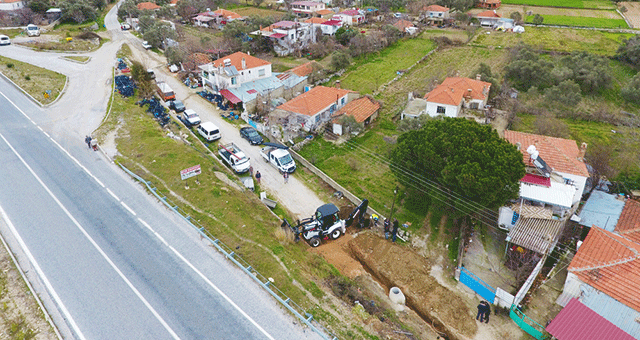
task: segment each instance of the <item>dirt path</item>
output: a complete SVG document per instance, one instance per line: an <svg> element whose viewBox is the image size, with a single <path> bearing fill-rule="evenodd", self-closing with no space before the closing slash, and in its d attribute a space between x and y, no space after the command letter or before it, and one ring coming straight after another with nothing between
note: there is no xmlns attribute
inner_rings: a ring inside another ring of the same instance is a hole
<svg viewBox="0 0 640 340"><path fill-rule="evenodd" d="M640 2L622 2L618 4L622 7L623 5L627 10L623 15L630 23L632 28L636 28L640 27Z"/></svg>

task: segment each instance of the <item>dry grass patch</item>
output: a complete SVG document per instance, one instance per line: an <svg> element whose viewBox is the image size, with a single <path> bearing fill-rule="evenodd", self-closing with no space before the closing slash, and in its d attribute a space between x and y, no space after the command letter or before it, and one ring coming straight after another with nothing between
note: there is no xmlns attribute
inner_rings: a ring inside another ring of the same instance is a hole
<svg viewBox="0 0 640 340"><path fill-rule="evenodd" d="M42 104L48 104L54 101L60 94L64 87L66 80L66 76L56 72L8 58L0 56L0 72L17 84L21 88L32 96ZM46 96L47 91L51 91Z"/></svg>

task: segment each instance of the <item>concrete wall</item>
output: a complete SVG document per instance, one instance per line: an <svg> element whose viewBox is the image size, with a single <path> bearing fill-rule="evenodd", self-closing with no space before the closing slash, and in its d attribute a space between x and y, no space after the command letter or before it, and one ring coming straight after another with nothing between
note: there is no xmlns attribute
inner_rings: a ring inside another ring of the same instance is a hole
<svg viewBox="0 0 640 340"><path fill-rule="evenodd" d="M587 178L586 177L573 174L566 173L560 172L556 172L561 175L562 175L563 178L567 178L573 180L577 190L573 198L572 204L574 204L578 203L581 199L586 183Z"/></svg>
<svg viewBox="0 0 640 340"><path fill-rule="evenodd" d="M454 118L458 116L458 113L460 109L460 105L456 106L436 103L428 102L427 103L426 111L429 116L434 117L443 115L447 117L451 117ZM441 106L445 108L445 113L443 114L437 113L437 106Z"/></svg>

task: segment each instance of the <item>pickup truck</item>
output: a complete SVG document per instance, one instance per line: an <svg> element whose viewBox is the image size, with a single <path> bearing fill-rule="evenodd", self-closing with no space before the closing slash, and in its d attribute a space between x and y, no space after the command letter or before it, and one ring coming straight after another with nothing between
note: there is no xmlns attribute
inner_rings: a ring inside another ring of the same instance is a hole
<svg viewBox="0 0 640 340"><path fill-rule="evenodd" d="M289 152L286 150L288 147L279 144L273 143L263 143L268 146L262 148L260 153L265 160L265 161L271 163L275 167L281 172L284 173L284 172L293 173L296 168L295 162Z"/></svg>
<svg viewBox="0 0 640 340"><path fill-rule="evenodd" d="M218 152L224 162L228 164L236 173L244 173L249 170L250 166L249 158L233 143L227 143L229 144L219 145L219 149Z"/></svg>

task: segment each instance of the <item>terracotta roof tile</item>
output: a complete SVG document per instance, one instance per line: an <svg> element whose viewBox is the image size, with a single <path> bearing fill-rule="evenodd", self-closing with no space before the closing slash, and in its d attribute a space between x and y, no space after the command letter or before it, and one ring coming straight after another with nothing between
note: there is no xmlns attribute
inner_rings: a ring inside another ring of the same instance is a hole
<svg viewBox="0 0 640 340"><path fill-rule="evenodd" d="M315 18L310 18L304 21L306 23L317 24L321 24L328 20L321 18L313 17Z"/></svg>
<svg viewBox="0 0 640 340"><path fill-rule="evenodd" d="M628 239L636 243L640 244L640 202L629 199L625 203L625 205L619 218L615 228L615 232Z"/></svg>
<svg viewBox="0 0 640 340"><path fill-rule="evenodd" d="M471 98L481 100L486 99L485 90L488 95L490 89L491 83L481 81L468 78L458 77L450 77L445 79L442 84L438 85L435 89L425 95L425 99L429 102L439 103L444 104L457 106L461 102L463 97L469 93L468 89L471 89Z"/></svg>
<svg viewBox="0 0 640 340"><path fill-rule="evenodd" d="M287 71L302 77L307 76L313 72L314 70L314 64L316 68L322 68L322 67L318 62L314 61L311 61L304 64L298 66Z"/></svg>
<svg viewBox="0 0 640 340"><path fill-rule="evenodd" d="M309 116L312 116L320 112L334 103L340 98L353 91L331 87L317 86L308 91L277 107L279 109Z"/></svg>
<svg viewBox="0 0 640 340"><path fill-rule="evenodd" d="M333 14L334 12L330 10L326 9L324 9L316 11L317 14L321 15L325 16L323 15Z"/></svg>
<svg viewBox="0 0 640 340"><path fill-rule="evenodd" d="M238 14L234 12L226 10L227 9L219 9L215 11L214 12L214 13L219 14L226 18L227 19L240 19L243 17Z"/></svg>
<svg viewBox="0 0 640 340"><path fill-rule="evenodd" d="M476 17L493 18L501 18L502 16L494 11L492 10L488 10L477 14ZM489 3L488 1L487 3Z"/></svg>
<svg viewBox="0 0 640 340"><path fill-rule="evenodd" d="M404 20L400 20L393 24L393 26L404 32L405 29L409 27L413 27L414 26L410 21Z"/></svg>
<svg viewBox="0 0 640 340"><path fill-rule="evenodd" d="M504 138L514 145L520 143L520 150L523 155L523 163L530 164L530 156L526 151L529 145L534 145L539 153L540 157L550 166L557 171L586 177L590 176L584 163L578 159L580 156L580 150L574 140L546 136L507 130L504 133Z"/></svg>
<svg viewBox="0 0 640 340"><path fill-rule="evenodd" d="M374 101L367 97L361 97L346 104L346 105L336 112L335 116L339 116L344 114L354 116L357 122L361 123L371 116L380 109L380 104Z"/></svg>
<svg viewBox="0 0 640 340"><path fill-rule="evenodd" d="M222 57L214 61L213 62L214 67L224 66L224 59L230 59L231 63L238 71L242 70L242 60L244 57L246 65L246 69L253 68L272 64L270 62L254 57L242 52L237 52L230 55Z"/></svg>
<svg viewBox="0 0 640 340"><path fill-rule="evenodd" d="M154 3L150 2L143 2L136 5L139 10L155 10L161 8L161 7Z"/></svg>
<svg viewBox="0 0 640 340"><path fill-rule="evenodd" d="M590 231L571 262L568 270L576 275L584 282L635 310L640 312L640 262L640 244L635 243L623 237L594 226Z"/></svg>
<svg viewBox="0 0 640 340"><path fill-rule="evenodd" d="M424 8L425 11L440 12L446 12L450 10L449 8L437 5L431 5Z"/></svg>

